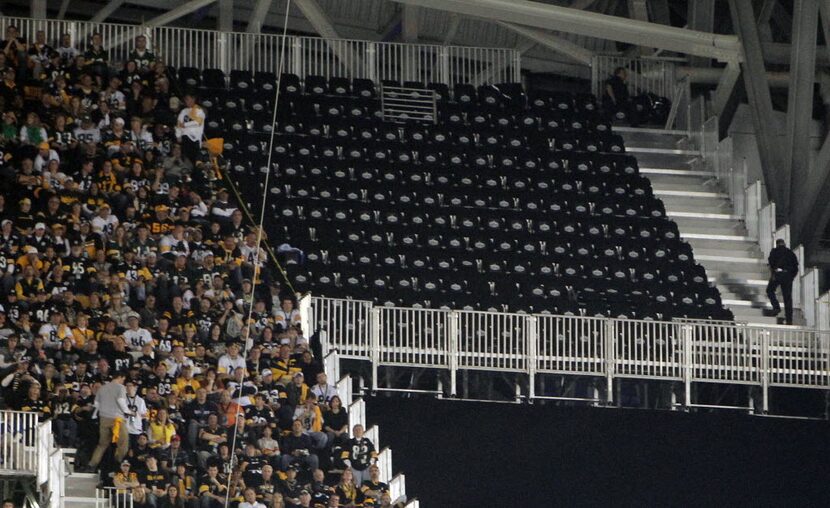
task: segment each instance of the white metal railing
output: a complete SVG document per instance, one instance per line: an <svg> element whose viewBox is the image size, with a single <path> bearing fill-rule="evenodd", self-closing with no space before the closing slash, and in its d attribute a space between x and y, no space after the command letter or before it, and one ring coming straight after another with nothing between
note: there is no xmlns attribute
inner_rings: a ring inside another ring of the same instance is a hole
<svg viewBox="0 0 830 508"><path fill-rule="evenodd" d="M49 457L49 477L47 481L47 486L49 494L49 502L48 506L51 508L62 508L62 499L65 495L65 480L66 476L64 455L63 450L59 448L54 448Z"/></svg>
<svg viewBox="0 0 830 508"><path fill-rule="evenodd" d="M455 377L458 370L493 370L527 374L530 379L528 397L534 398L534 377L543 374L605 377L610 388L615 378L654 379L684 383L688 394L692 383L705 382L757 385L762 386L765 405L769 386L782 386L829 389L830 383L830 333L815 329L791 327L767 327L728 322L679 320L671 322L572 316L537 315L416 308L376 307L370 310L370 335L351 338L347 342L352 358L373 361L373 389L378 389L377 366L390 366L429 368L451 371L450 394L456 394ZM360 399L350 406L355 421L363 417L363 407ZM311 307L332 305L332 298L313 297ZM329 348L339 349L338 335L329 335ZM613 390L608 388L606 395L611 401Z"/></svg>
<svg viewBox="0 0 830 508"><path fill-rule="evenodd" d="M405 500L406 492L405 475L401 473L392 478L392 479L389 483L390 496L393 503Z"/></svg>
<svg viewBox="0 0 830 508"><path fill-rule="evenodd" d="M41 464L44 458L39 449L42 440L41 435L42 427L39 426L37 413L14 411L0 411L0 474L28 474L41 478ZM44 469L48 471L48 454L46 454L47 462Z"/></svg>
<svg viewBox="0 0 830 508"><path fill-rule="evenodd" d="M360 425L366 428L366 416L365 418L366 410L365 401L362 399L358 399L348 405L349 429L350 434L355 425Z"/></svg>
<svg viewBox="0 0 830 508"><path fill-rule="evenodd" d="M353 394L352 379L348 374L338 381L335 386L344 408L348 409L348 407L353 401Z"/></svg>
<svg viewBox="0 0 830 508"><path fill-rule="evenodd" d="M391 481L393 473L392 468L392 450L389 448L383 448L378 454L377 465L379 469L380 477L381 481L388 484ZM378 447L380 442L374 439L372 442Z"/></svg>
<svg viewBox="0 0 830 508"><path fill-rule="evenodd" d="M105 487L96 489L96 501L95 508L133 508L133 497L131 489L119 489L115 487Z"/></svg>
<svg viewBox="0 0 830 508"><path fill-rule="evenodd" d="M627 85L632 96L642 93L651 93L671 99L674 94L674 88L677 81L674 63L665 59L641 57L635 58L607 55L595 55L592 59L592 93L599 98L603 95L606 81L613 75L616 68L621 67L627 69L628 73Z"/></svg>
<svg viewBox="0 0 830 508"><path fill-rule="evenodd" d="M323 346L323 355L328 354L329 344L337 344L337 349L341 358L351 358L360 352L360 341L370 335L370 312L372 307L371 302L362 300L352 300L332 299L322 302L318 302L309 308L309 314L305 320L308 324L309 335L314 331L320 334L320 339Z"/></svg>
<svg viewBox="0 0 830 508"><path fill-rule="evenodd" d="M520 81L520 53L514 49L450 46L288 36L286 40L286 70L303 78L307 75L338 76L370 79L376 82L384 80L430 82L450 84L465 82L476 84ZM149 48L169 65L176 67L217 68L226 72L232 70L278 72L282 35L227 32L165 26L132 25L78 21L37 19L3 16L0 21L4 27L11 24L17 25L22 36L32 41L37 30L44 30L49 44L56 45L62 34L69 33L75 48L83 52L89 44L89 37L94 31L101 34L104 47L108 50L110 62L125 62L134 47L133 42L138 34L147 37Z"/></svg>

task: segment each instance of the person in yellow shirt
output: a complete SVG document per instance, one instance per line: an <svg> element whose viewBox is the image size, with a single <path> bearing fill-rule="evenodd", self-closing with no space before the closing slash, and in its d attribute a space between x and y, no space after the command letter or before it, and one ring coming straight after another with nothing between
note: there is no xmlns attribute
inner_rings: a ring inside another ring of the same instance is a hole
<svg viewBox="0 0 830 508"><path fill-rule="evenodd" d="M76 319L76 326L72 330L72 337L75 347L79 348L83 348L88 341L94 338L95 333L92 329L88 328L89 322L89 316L83 313L79 313Z"/></svg>
<svg viewBox="0 0 830 508"><path fill-rule="evenodd" d="M173 437L176 433L176 427L169 419L167 409L159 408L154 418L150 422L148 435L149 439L149 444L151 448L157 448L166 449L169 447Z"/></svg>
<svg viewBox="0 0 830 508"><path fill-rule="evenodd" d="M173 386L174 393L178 394L185 402L189 402L195 399L196 391L201 387L201 383L193 377L193 368L188 364L182 365L181 374L177 379L174 388Z"/></svg>

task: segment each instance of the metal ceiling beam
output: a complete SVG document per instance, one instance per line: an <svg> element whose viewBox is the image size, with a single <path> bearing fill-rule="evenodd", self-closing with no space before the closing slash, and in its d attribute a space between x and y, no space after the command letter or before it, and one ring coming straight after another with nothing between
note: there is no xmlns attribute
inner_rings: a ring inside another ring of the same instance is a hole
<svg viewBox="0 0 830 508"><path fill-rule="evenodd" d="M795 0L794 5L792 32L793 36L790 72L792 81L789 90L786 132L787 136L785 165L783 173L784 189L789 192L789 201L785 203L784 211L790 210L791 233L794 242L799 242L804 225L802 218L808 214L802 198L810 188L810 129L812 118L817 30L818 26L818 0Z"/></svg>
<svg viewBox="0 0 830 508"><path fill-rule="evenodd" d="M294 0L294 3L304 15L315 29L320 36L327 39L337 39L339 37L332 23L328 18L315 0Z"/></svg>
<svg viewBox="0 0 830 508"><path fill-rule="evenodd" d="M758 11L757 18L757 24L760 36L763 41L772 41L772 34L770 25L770 21L772 16L773 10L778 0L763 0Z"/></svg>
<svg viewBox="0 0 830 508"><path fill-rule="evenodd" d="M62 0L56 19L60 20L64 20L70 1L71 0Z"/></svg>
<svg viewBox="0 0 830 508"><path fill-rule="evenodd" d="M577 34L667 50L688 54L727 60L739 58L740 45L736 36L707 33L646 22L525 0L392 0L397 2L472 16L486 15L489 19L514 23L543 29Z"/></svg>
<svg viewBox="0 0 830 508"><path fill-rule="evenodd" d="M741 74L740 65L735 62L730 62L723 71L715 91L715 96L712 105L713 111L718 117L722 116L738 82Z"/></svg>
<svg viewBox="0 0 830 508"><path fill-rule="evenodd" d="M751 0L728 0L734 27L742 43L743 51L742 74L748 97L759 150L764 181L770 198L778 203L783 202L782 198L784 193L776 169L781 167L775 142L776 127L769 86L767 80L756 20L753 10Z"/></svg>
<svg viewBox="0 0 830 508"><path fill-rule="evenodd" d="M215 2L217 0L190 0L190 1L180 5L177 7L144 23L144 25L153 26L162 26L167 24Z"/></svg>
<svg viewBox="0 0 830 508"><path fill-rule="evenodd" d="M593 52L566 39L542 31L511 23L498 22L499 25L558 53L568 57L578 62L589 66L592 64Z"/></svg>
<svg viewBox="0 0 830 508"><path fill-rule="evenodd" d="M331 22L315 0L293 0L293 4L300 10L321 37L328 40L340 38ZM346 49L342 45L327 41L329 48L338 58L345 67L358 68L362 66L362 62L359 56Z"/></svg>
<svg viewBox="0 0 830 508"><path fill-rule="evenodd" d="M90 22L95 23L99 23L105 21L113 13L124 4L124 0L111 0L97 12L90 20Z"/></svg>
<svg viewBox="0 0 830 508"><path fill-rule="evenodd" d="M444 37L443 45L450 45L455 37L458 31L461 20L461 18L457 13L452 13L450 19L449 26Z"/></svg>
<svg viewBox="0 0 830 508"><path fill-rule="evenodd" d="M420 9L418 7L410 5L404 5L402 13L401 27L402 41L409 43L413 43L418 41L418 26L420 13Z"/></svg>
<svg viewBox="0 0 830 508"><path fill-rule="evenodd" d="M597 0L574 0L569 8L582 10L587 9L593 5Z"/></svg>
<svg viewBox="0 0 830 508"><path fill-rule="evenodd" d="M47 5L46 0L32 0L31 3L30 13L32 18L37 19L46 19L47 15Z"/></svg>
<svg viewBox="0 0 830 508"><path fill-rule="evenodd" d="M232 32L234 27L234 14L233 10L234 4L234 0L218 0L218 7L217 30L225 32Z"/></svg>
<svg viewBox="0 0 830 508"><path fill-rule="evenodd" d="M257 0L251 13L247 23L246 32L251 33L260 33L264 22L271 6L272 0Z"/></svg>
<svg viewBox="0 0 830 508"><path fill-rule="evenodd" d="M715 0L695 0L688 2L687 26L689 29L707 32L714 32L715 8ZM711 59L702 57L695 56L690 59L690 63L694 66L711 67Z"/></svg>
<svg viewBox="0 0 830 508"><path fill-rule="evenodd" d="M815 159L812 170L807 177L806 194L800 198L805 203L806 211L799 223L804 224L801 229L803 237L802 241L809 246L814 247L822 236L830 221L830 199L826 199L830 194L830 132L828 132ZM824 39L830 42L830 0L821 0L820 7L820 14ZM814 236L810 237L804 234L806 225L810 225Z"/></svg>

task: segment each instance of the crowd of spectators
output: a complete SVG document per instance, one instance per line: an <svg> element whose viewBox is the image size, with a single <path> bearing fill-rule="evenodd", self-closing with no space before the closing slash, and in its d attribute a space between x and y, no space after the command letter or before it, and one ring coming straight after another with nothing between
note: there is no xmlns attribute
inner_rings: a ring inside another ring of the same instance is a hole
<svg viewBox="0 0 830 508"><path fill-rule="evenodd" d="M388 486L379 480L375 448L359 426L349 429L347 412L300 328L294 295L282 289L250 227L228 192L221 155L202 140L207 111L198 105L198 91L178 90L173 70L149 49L145 36L136 37L128 62L111 62L101 34L92 34L83 49L76 48L68 34L49 42L43 32L22 35L11 25L0 43L0 99L3 113L0 134L0 379L4 407L34 412L52 421L58 445L77 448L76 469L100 472L101 481L133 496L133 507L224 507L255 508L289 506L391 506Z"/></svg>

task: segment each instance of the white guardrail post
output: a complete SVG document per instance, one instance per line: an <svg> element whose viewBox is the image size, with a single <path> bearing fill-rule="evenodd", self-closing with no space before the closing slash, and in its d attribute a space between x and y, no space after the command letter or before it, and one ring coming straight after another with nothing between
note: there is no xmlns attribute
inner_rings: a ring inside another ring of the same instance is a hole
<svg viewBox="0 0 830 508"><path fill-rule="evenodd" d="M816 322L816 328L821 331L830 331L830 292L826 292L820 296L817 303Z"/></svg>
<svg viewBox="0 0 830 508"><path fill-rule="evenodd" d="M760 217L759 213L762 206L762 190L760 181L756 181L746 187L743 213L746 226L749 236L756 239L760 239L759 222ZM746 160L744 158L743 165L746 169Z"/></svg>
<svg viewBox="0 0 830 508"><path fill-rule="evenodd" d="M760 337L761 359L760 369L761 369L760 375L762 394L762 409L764 415L769 412L769 393L770 371L770 332L767 330L758 330Z"/></svg>
<svg viewBox="0 0 830 508"><path fill-rule="evenodd" d="M605 331L604 335L605 345L605 357L606 391L607 389L606 398L607 404L610 406L613 402L614 380L616 360L615 356L615 352L617 341L617 332L616 321L612 319L607 319L605 323Z"/></svg>
<svg viewBox="0 0 830 508"><path fill-rule="evenodd" d="M450 396L455 397L457 393L457 374L459 363L459 354L460 314L456 311L451 311L448 316L448 359L450 374Z"/></svg>
<svg viewBox="0 0 830 508"><path fill-rule="evenodd" d="M691 385L693 376L694 362L693 352L694 328L693 324L684 324L682 328L683 358L684 401L684 407L688 410L691 406L692 402L691 397Z"/></svg>
<svg viewBox="0 0 830 508"><path fill-rule="evenodd" d="M378 388L378 368L380 360L381 340L381 312L379 308L372 308L370 312L370 323L371 337L370 342L371 346L371 350L370 354L372 366L372 391L376 392Z"/></svg>
<svg viewBox="0 0 830 508"><path fill-rule="evenodd" d="M526 317L527 343L527 354L526 365L528 376L528 400L531 401L535 398L536 382L536 375L538 355L538 342L539 338L538 333L538 317L530 315Z"/></svg>

